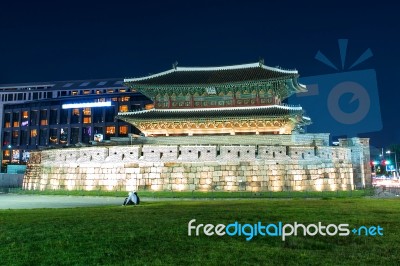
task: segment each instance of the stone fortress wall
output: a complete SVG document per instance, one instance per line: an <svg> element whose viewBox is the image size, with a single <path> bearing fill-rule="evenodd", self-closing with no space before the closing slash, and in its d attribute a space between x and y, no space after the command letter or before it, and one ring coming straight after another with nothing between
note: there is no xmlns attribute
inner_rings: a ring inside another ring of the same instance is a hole
<svg viewBox="0 0 400 266"><path fill-rule="evenodd" d="M23 185L25 189L110 190L133 190L214 191L281 191L346 190L369 185L371 181L369 163L369 152L368 139L353 138L340 140L340 146L327 146L326 136L307 134L295 136L270 136L262 141L258 140L259 145L250 144L250 137L227 139L233 144L209 145L200 143L195 145L187 141L188 137L169 139L183 144L139 144L122 146L51 149L32 153L27 169Z"/></svg>

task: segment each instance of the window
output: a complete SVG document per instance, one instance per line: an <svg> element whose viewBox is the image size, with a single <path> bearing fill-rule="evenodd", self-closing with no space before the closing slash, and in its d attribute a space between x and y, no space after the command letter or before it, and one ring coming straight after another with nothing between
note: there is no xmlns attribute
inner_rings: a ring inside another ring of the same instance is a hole
<svg viewBox="0 0 400 266"><path fill-rule="evenodd" d="M84 89L83 94L86 95L90 94L90 90L85 90Z"/></svg>
<svg viewBox="0 0 400 266"><path fill-rule="evenodd" d="M47 119L43 119L40 121L40 125L44 126L48 125L48 120Z"/></svg>
<svg viewBox="0 0 400 266"><path fill-rule="evenodd" d="M106 122L114 122L115 116L115 111L114 107L109 107L104 110L106 110L105 113L105 118Z"/></svg>
<svg viewBox="0 0 400 266"><path fill-rule="evenodd" d="M125 90L127 89L120 89L119 92L123 92L122 93L127 91Z"/></svg>
<svg viewBox="0 0 400 266"><path fill-rule="evenodd" d="M79 142L79 128L71 128L70 143L71 144L75 144Z"/></svg>
<svg viewBox="0 0 400 266"><path fill-rule="evenodd" d="M37 129L32 129L30 133L30 137L33 138L35 138L37 135Z"/></svg>
<svg viewBox="0 0 400 266"><path fill-rule="evenodd" d="M7 127L11 127L11 113L5 113L4 117L4 121L5 121L4 125L7 129Z"/></svg>
<svg viewBox="0 0 400 266"><path fill-rule="evenodd" d="M118 101L118 98L116 97L112 98L111 100L115 102Z"/></svg>
<svg viewBox="0 0 400 266"><path fill-rule="evenodd" d="M107 93L113 93L115 91L113 89L109 89L108 88Z"/></svg>
<svg viewBox="0 0 400 266"><path fill-rule="evenodd" d="M72 91L72 95L75 95L73 96L78 95L78 91Z"/></svg>
<svg viewBox="0 0 400 266"><path fill-rule="evenodd" d="M68 122L68 111L70 110L66 109L61 109L60 112L60 124L67 124Z"/></svg>
<svg viewBox="0 0 400 266"><path fill-rule="evenodd" d="M107 135L111 135L115 134L115 126L107 126L106 129L106 133Z"/></svg>
<svg viewBox="0 0 400 266"><path fill-rule="evenodd" d="M25 145L29 144L27 142L27 131L25 130L21 130L20 146L21 145Z"/></svg>
<svg viewBox="0 0 400 266"><path fill-rule="evenodd" d="M40 118L41 120L46 119L47 119L47 110L40 110Z"/></svg>
<svg viewBox="0 0 400 266"><path fill-rule="evenodd" d="M33 125L37 125L38 123L38 111L31 111L30 120L31 120L30 124Z"/></svg>
<svg viewBox="0 0 400 266"><path fill-rule="evenodd" d="M119 112L128 112L128 105L121 105L119 108Z"/></svg>
<svg viewBox="0 0 400 266"><path fill-rule="evenodd" d="M48 130L46 129L40 129L39 140L39 145L47 145L48 143Z"/></svg>
<svg viewBox="0 0 400 266"><path fill-rule="evenodd" d="M57 109L51 109L50 112L50 124L55 125L53 124L57 124Z"/></svg>
<svg viewBox="0 0 400 266"><path fill-rule="evenodd" d="M128 133L128 126L126 125L122 125L124 126L120 126L119 129L119 135L127 135Z"/></svg>
<svg viewBox="0 0 400 266"><path fill-rule="evenodd" d="M101 94L101 91L100 90L96 90L96 94Z"/></svg>
<svg viewBox="0 0 400 266"><path fill-rule="evenodd" d="M120 102L126 102L130 100L130 97L128 96L124 97L120 97Z"/></svg>
<svg viewBox="0 0 400 266"><path fill-rule="evenodd" d="M4 150L3 155L4 158L10 158L10 154L11 154L10 150Z"/></svg>
<svg viewBox="0 0 400 266"><path fill-rule="evenodd" d="M99 108L94 108L93 111L93 117L94 123L99 123L103 122L103 110L105 109Z"/></svg>
<svg viewBox="0 0 400 266"><path fill-rule="evenodd" d="M13 125L14 127L18 127L19 125L19 112L14 112L13 115Z"/></svg>
<svg viewBox="0 0 400 266"><path fill-rule="evenodd" d="M9 145L11 141L11 132L7 131L3 133L3 145Z"/></svg>
<svg viewBox="0 0 400 266"><path fill-rule="evenodd" d="M88 82L84 82L80 84L80 87L83 87L88 85L90 83Z"/></svg>
<svg viewBox="0 0 400 266"><path fill-rule="evenodd" d="M84 108L83 111L83 115L84 115L83 119L83 123L87 124L90 123L91 123L91 108Z"/></svg>
<svg viewBox="0 0 400 266"><path fill-rule="evenodd" d="M61 128L60 135L60 143L63 144L67 143L68 139L68 128Z"/></svg>
<svg viewBox="0 0 400 266"><path fill-rule="evenodd" d="M28 119L28 111L23 111L22 114L22 118L27 119Z"/></svg>
<svg viewBox="0 0 400 266"><path fill-rule="evenodd" d="M79 123L79 118L80 114L79 109L75 108L77 109L72 109L71 119L71 123Z"/></svg>
<svg viewBox="0 0 400 266"><path fill-rule="evenodd" d="M57 144L58 142L57 133L58 133L56 128L51 128L53 129L50 129L49 139L51 144Z"/></svg>
<svg viewBox="0 0 400 266"><path fill-rule="evenodd" d="M103 128L101 127L94 127L94 134L103 134Z"/></svg>
<svg viewBox="0 0 400 266"><path fill-rule="evenodd" d="M86 115L84 116L91 115L91 108L84 108L83 110L83 114Z"/></svg>
<svg viewBox="0 0 400 266"><path fill-rule="evenodd" d="M83 123L86 124L92 123L91 122L91 117L84 117L83 119Z"/></svg>

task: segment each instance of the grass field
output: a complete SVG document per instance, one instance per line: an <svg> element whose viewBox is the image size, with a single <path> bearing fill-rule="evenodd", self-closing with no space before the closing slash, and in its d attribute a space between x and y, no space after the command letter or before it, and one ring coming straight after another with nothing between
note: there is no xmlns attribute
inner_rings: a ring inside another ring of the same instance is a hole
<svg viewBox="0 0 400 266"><path fill-rule="evenodd" d="M372 188L362 190L334 191L295 191L273 192L233 192L211 191L207 192L195 191L189 192L191 191L144 191L142 190L138 192L141 197L164 198L182 198L205 199L234 198L343 198L372 196L374 192ZM60 195L83 196L109 196L126 197L129 192L123 191L107 191L95 190L91 191L77 190L25 190L17 188L10 191L14 193L40 195Z"/></svg>
<svg viewBox="0 0 400 266"><path fill-rule="evenodd" d="M193 265L362 265L398 265L400 258L399 246L400 234L400 201L396 199L390 200L358 198L344 199L314 199L268 200L264 199L176 201L144 202L140 205L124 207L120 206L62 209L0 210L0 265ZM255 236L251 241L246 241L244 236L188 236L188 222L195 218L197 223L227 224L236 221L243 223L270 222L293 223L297 221L305 224L316 223L330 224L349 223L351 228L363 225L379 225L384 228L384 236L358 236L351 234L347 236L306 236L288 237L285 242L278 237Z"/></svg>

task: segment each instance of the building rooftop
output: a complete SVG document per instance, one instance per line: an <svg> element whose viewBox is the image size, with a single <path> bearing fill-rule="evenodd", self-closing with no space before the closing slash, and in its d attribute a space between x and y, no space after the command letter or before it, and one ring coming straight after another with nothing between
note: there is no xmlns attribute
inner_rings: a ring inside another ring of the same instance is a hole
<svg viewBox="0 0 400 266"><path fill-rule="evenodd" d="M167 71L145 77L125 79L124 81L136 85L179 85L202 84L218 84L253 81L258 81L274 79L297 77L299 72L296 70L284 70L277 67L272 67L266 66L260 62L256 63L217 67L177 67L175 64L172 69Z"/></svg>
<svg viewBox="0 0 400 266"><path fill-rule="evenodd" d="M62 81L40 82L23 83L9 84L0 84L0 91L28 90L43 89L59 90L82 89L108 88L119 87L125 87L124 82L122 78L115 78L111 79L104 79L82 80Z"/></svg>

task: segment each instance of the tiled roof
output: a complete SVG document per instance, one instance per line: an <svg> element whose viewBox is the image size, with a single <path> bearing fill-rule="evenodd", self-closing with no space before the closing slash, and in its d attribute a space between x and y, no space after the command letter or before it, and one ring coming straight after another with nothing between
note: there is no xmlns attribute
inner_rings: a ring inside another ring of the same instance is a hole
<svg viewBox="0 0 400 266"><path fill-rule="evenodd" d="M153 109L141 111L119 113L118 115L119 119L130 118L139 120L144 119L165 119L184 118L191 117L189 118L226 117L258 116L282 116L294 114L302 114L304 110L300 107L292 107L280 105L274 105L270 106L235 107L221 108L214 108L170 109Z"/></svg>
<svg viewBox="0 0 400 266"><path fill-rule="evenodd" d="M253 63L251 64L217 67L176 67L170 70L156 74L140 78L125 79L124 81L136 85L169 85L202 84L220 84L238 82L265 80L274 79L285 77L297 77L299 73L295 70L283 70L283 69L266 66L260 63Z"/></svg>

